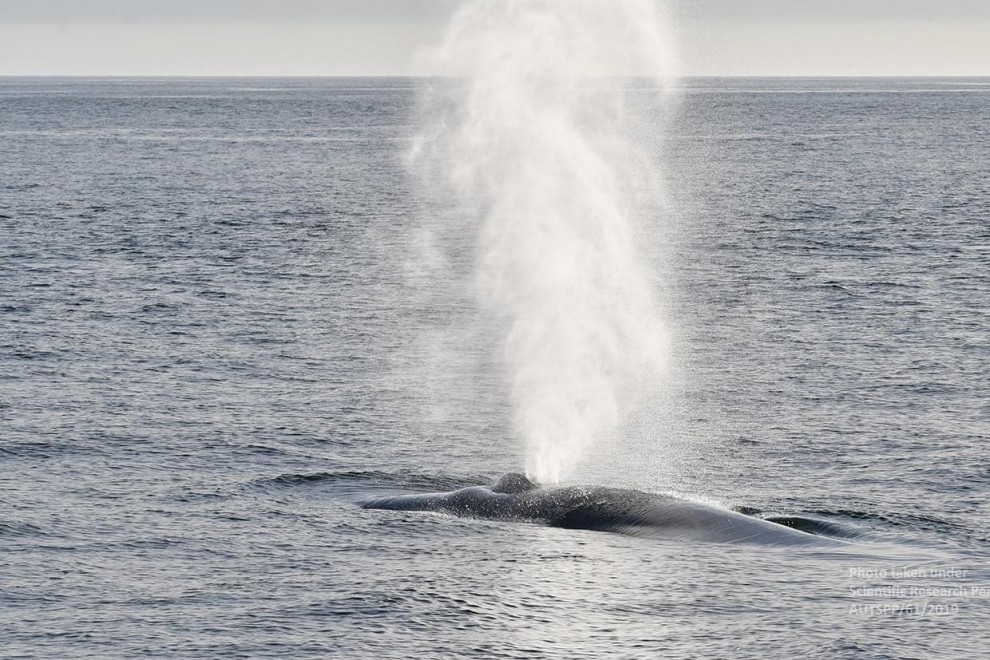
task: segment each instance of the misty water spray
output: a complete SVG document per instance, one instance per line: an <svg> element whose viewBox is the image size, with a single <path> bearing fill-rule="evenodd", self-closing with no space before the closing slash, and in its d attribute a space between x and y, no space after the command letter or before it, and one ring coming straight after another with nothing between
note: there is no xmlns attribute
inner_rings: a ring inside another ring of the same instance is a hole
<svg viewBox="0 0 990 660"><path fill-rule="evenodd" d="M495 346L511 409L513 430L525 444L527 473L540 482L565 480L590 445L615 438L626 416L652 395L664 363L666 336L655 303L646 256L644 224L656 221L654 200L659 180L656 134L664 80L669 78L668 42L652 0L472 0L455 13L442 42L423 59L425 71L438 77L421 104L422 129L410 158L429 186L443 189L433 226L434 256L442 259L451 235L468 236L471 253L464 272L471 282L477 310Z"/></svg>

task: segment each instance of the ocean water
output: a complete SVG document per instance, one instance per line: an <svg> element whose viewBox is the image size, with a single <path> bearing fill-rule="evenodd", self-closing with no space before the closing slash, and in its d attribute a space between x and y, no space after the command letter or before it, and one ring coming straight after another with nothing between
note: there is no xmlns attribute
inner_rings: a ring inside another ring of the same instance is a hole
<svg viewBox="0 0 990 660"><path fill-rule="evenodd" d="M1 79L0 104L0 657L307 657L650 658L654 657L981 658L990 650L990 506L990 85L987 79L709 79L680 81L656 157L665 175L652 236L654 284L673 345L670 373L653 409L619 441L589 454L573 480L678 494L742 510L819 518L842 530L847 545L809 550L665 541L535 525L361 509L354 502L368 495L445 490L485 483L524 464L503 390L487 366L493 347L463 328L473 309L458 283L421 277L416 231L437 203L406 169L420 81L405 79Z"/></svg>

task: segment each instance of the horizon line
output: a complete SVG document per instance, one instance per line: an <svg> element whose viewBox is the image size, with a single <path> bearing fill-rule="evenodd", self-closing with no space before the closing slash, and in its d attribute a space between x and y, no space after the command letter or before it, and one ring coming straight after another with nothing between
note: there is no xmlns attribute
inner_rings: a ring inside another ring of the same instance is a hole
<svg viewBox="0 0 990 660"><path fill-rule="evenodd" d="M370 78L413 79L457 79L457 76L436 76L412 74L235 74L108 74L101 73L83 74L78 73L64 74L57 73L49 74L13 74L0 73L0 79L21 78L104 79L139 79L143 78L166 79L210 79L233 78L276 79L366 79ZM982 74L960 74L956 73L936 74L818 74L755 74L690 74L670 77L666 80L703 79L752 79L756 78L795 79L899 79L990 78L990 73ZM643 76L629 75L631 76L615 76L633 79L660 79Z"/></svg>

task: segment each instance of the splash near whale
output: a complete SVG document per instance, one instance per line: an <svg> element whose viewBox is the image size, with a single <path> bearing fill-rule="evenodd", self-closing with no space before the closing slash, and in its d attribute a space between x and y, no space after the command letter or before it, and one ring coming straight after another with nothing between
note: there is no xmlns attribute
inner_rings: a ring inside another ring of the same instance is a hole
<svg viewBox="0 0 990 660"><path fill-rule="evenodd" d="M441 44L424 59L423 73L438 77L420 105L422 130L409 157L431 198L440 199L427 223L427 253L442 277L467 279L483 326L500 348L494 360L511 407L511 427L525 449L526 474L544 484L568 478L589 448L619 437L624 422L655 393L666 358L665 328L657 311L646 251L646 227L657 222L656 202L659 188L658 127L662 119L664 81L670 79L669 41L652 0L471 0L456 13Z"/></svg>
<svg viewBox="0 0 990 660"><path fill-rule="evenodd" d="M365 509L432 512L462 517L537 523L559 528L603 531L650 538L774 546L833 545L839 541L733 511L671 496L626 489L595 486L561 486L539 487L522 474L511 473L498 480L494 485L464 488L450 492L391 496L365 500L359 503Z"/></svg>

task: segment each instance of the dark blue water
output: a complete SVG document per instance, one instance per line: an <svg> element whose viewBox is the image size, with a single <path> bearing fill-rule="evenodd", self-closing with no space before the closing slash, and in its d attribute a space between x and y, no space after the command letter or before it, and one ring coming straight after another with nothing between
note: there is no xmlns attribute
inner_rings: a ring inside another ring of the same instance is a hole
<svg viewBox="0 0 990 660"><path fill-rule="evenodd" d="M682 82L678 114L662 139L666 201L656 209L656 287L676 346L672 373L655 409L626 441L589 456L578 477L597 483L679 493L725 506L826 520L852 536L847 547L799 550L653 540L533 525L359 509L353 500L368 494L441 490L482 483L523 464L495 378L480 368L490 345L451 346L465 301L440 295L457 287L416 279L416 231L430 207L402 162L413 135L417 84L409 80L106 80L2 79L0 93L0 655L6 657L760 657L861 658L983 657L990 648L985 624L990 613L990 463L990 80L691 80Z"/></svg>

